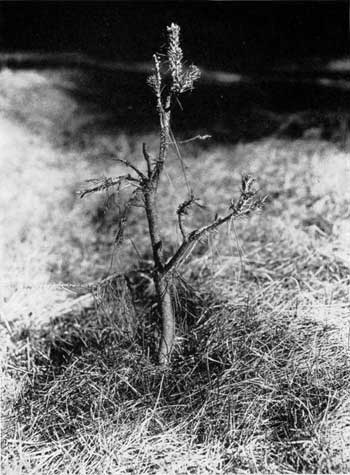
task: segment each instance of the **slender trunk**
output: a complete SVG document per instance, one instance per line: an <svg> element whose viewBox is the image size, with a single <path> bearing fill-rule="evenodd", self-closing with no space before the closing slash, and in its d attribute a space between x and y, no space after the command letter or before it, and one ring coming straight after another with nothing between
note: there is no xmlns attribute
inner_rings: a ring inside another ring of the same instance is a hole
<svg viewBox="0 0 350 475"><path fill-rule="evenodd" d="M150 188L144 190L145 205L153 254L154 265L154 272L153 276L158 302L158 308L160 313L162 324L162 333L158 357L160 365L167 365L170 361L171 353L173 349L175 337L175 319L172 306L170 288L167 277L163 275L163 259L162 244L159 229L158 215L156 205L156 191L150 184Z"/></svg>
<svg viewBox="0 0 350 475"><path fill-rule="evenodd" d="M170 287L169 282L158 274L155 278L156 290L158 298L158 303L161 315L162 323L162 332L158 356L159 364L165 366L169 364L174 345L175 335L175 320L173 311Z"/></svg>
<svg viewBox="0 0 350 475"><path fill-rule="evenodd" d="M153 258L155 267L155 271L161 272L163 267L163 261L162 242L159 229L159 219L157 210L156 197L156 192L152 183L150 183L144 188L143 192L145 203L145 207L148 223L150 237L153 255Z"/></svg>

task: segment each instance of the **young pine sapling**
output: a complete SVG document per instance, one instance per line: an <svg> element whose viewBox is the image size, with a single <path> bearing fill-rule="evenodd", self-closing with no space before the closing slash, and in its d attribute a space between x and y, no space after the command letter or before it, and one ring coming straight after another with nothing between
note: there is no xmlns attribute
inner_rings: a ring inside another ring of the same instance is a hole
<svg viewBox="0 0 350 475"><path fill-rule="evenodd" d="M153 278L162 325L161 338L158 356L160 365L169 365L175 341L175 318L171 292L171 283L172 275L189 256L200 239L207 235L226 222L249 214L261 206L263 201L258 198L253 187L254 179L248 175L242 177L241 195L237 201L232 200L228 205L227 212L222 216L216 215L213 221L202 227L186 232L183 223L183 217L196 200L191 192L187 200L180 204L177 209L178 225L183 240L172 256L168 260L164 258L161 232L162 228L158 211L158 191L159 183L167 157L169 145L173 143L171 129L171 116L174 105L181 94L193 90L195 81L199 80L200 72L194 64L186 68L183 59L183 54L180 44L180 27L173 23L167 28L168 40L166 56L154 55L154 72L148 79L148 83L151 87L155 95L157 112L159 117L160 141L157 157L153 158L144 142L142 151L146 169L142 170L127 160L118 158L114 159L130 169L130 173L112 178L103 178L99 180L93 180L90 187L81 192L81 198L89 193L104 190L113 187L119 187L125 183L133 187L133 191L121 217L117 241L121 243L124 228L130 208L141 198L143 202L148 224L148 229L153 258Z"/></svg>

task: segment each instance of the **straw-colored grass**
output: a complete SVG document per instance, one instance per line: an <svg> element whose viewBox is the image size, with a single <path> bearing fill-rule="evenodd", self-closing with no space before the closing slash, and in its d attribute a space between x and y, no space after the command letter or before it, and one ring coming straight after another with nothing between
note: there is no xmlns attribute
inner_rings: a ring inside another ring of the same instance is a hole
<svg viewBox="0 0 350 475"><path fill-rule="evenodd" d="M116 206L122 196L101 194L79 200L75 192L86 178L120 174L119 166L105 158L112 150L141 163L141 141L146 141L151 149L156 146L157 136L137 137L96 133L91 128L88 148L75 142L59 148L62 115L77 135L84 124L84 110L57 85L64 80L75 88L73 76L3 71L0 75L1 190L3 250L1 284L1 334L3 355L2 398L3 474L134 474L295 473L346 473L350 470L349 373L350 258L349 247L350 164L348 154L330 143L308 139L295 141L271 138L243 145L184 146L181 151L188 168L188 181L207 209L199 208L187 220L188 228L205 222L206 217L225 207L233 192L238 192L241 172L248 171L256 176L262 192L270 195L264 211L244 221L235 222L198 246L176 280L178 335L172 368L164 373L155 363L155 343L159 337L152 287L147 276L148 242L141 210L134 208L123 248L111 257L116 229ZM114 286L97 291L94 305L54 318L63 304L92 289L84 285L113 272L123 272L143 266L143 274L128 274L136 305L137 331L134 337L124 332L123 319L131 310L130 303L116 296ZM164 248L175 247L181 237L176 232L176 207L187 194L180 163L173 153L160 192L159 204L164 222ZM36 109L20 107L28 94ZM58 124L54 144L52 138L56 120Z"/></svg>

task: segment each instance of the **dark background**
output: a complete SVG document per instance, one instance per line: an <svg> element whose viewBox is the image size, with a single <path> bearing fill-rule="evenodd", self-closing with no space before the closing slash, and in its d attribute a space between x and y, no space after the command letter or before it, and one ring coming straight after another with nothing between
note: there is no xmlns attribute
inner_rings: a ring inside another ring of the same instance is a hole
<svg viewBox="0 0 350 475"><path fill-rule="evenodd" d="M113 131L142 132L156 129L158 119L154 106L154 99L146 82L147 71L128 64L134 62L146 62L151 65L152 55L166 44L165 27L173 21L181 26L185 58L199 66L205 73L205 68L240 73L238 82L223 82L214 74L215 80L207 80L204 73L193 94L184 94L174 116L173 127L179 138L186 138L197 133L209 133L216 141L246 141L274 134L285 134L299 138L310 128L322 130L322 138L332 139L342 123L349 129L350 119L350 67L334 71L327 66L328 60L349 56L349 2L340 0L325 1L217 2L72 2L0 2L1 25L0 48L3 52L40 52L45 54L33 55L1 55L0 67L43 69L62 66L77 68L77 88L65 92L75 95L81 107L91 108L109 119L94 120L93 127ZM81 52L68 61L71 55L49 55L45 53ZM90 137L90 132L86 129L85 137ZM71 141L67 130L67 142Z"/></svg>
<svg viewBox="0 0 350 475"><path fill-rule="evenodd" d="M308 57L331 58L346 55L349 50L349 10L348 1L333 1L225 2L68 2L0 2L1 24L1 49L6 51L23 50L51 52L77 51L94 55L100 58L124 61L149 61L153 52L158 49L163 40L164 27L172 21L178 22L182 28L186 56L201 66L212 68L248 69L265 67L283 60L294 60Z"/></svg>

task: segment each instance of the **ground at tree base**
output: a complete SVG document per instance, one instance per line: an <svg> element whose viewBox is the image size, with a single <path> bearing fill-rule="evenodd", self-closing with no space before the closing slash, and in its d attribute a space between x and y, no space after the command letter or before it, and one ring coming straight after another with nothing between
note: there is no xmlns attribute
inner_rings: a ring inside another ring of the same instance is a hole
<svg viewBox="0 0 350 475"><path fill-rule="evenodd" d="M75 94L76 82L73 72L1 71L0 124L2 229L3 250L1 284L1 338L3 354L2 395L2 467L5 474L134 474L295 473L347 473L350 469L349 371L350 247L349 204L350 161L348 152L335 143L308 137L297 139L270 137L244 144L190 144L181 148L188 170L188 181L208 209L200 209L184 223L189 228L206 222L207 216L225 208L233 192L239 194L240 174L247 171L255 175L262 193L270 195L263 213L235 223L200 244L175 283L178 300L178 340L171 370L163 373L154 362L156 322L152 308L153 291L147 278L148 248L140 209L134 210L123 250L112 250L116 231L115 206L124 196L102 194L82 201L76 193L83 181L98 175L118 175L122 169L107 157L115 151L142 164L141 145L145 140L151 150L158 142L155 134L112 133L93 128L99 112L80 103ZM130 280L137 299L138 331L133 340L122 332L121 315L129 308L124 300L109 298L108 289L86 309L53 319L62 305L92 289L85 286L109 273L126 271L143 265L145 275ZM179 161L173 153L161 189L160 209L164 222L164 247L174 248L181 236L175 235L176 209L187 193Z"/></svg>

